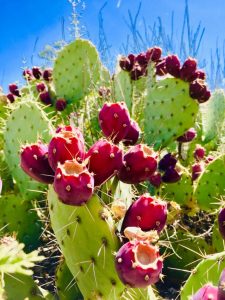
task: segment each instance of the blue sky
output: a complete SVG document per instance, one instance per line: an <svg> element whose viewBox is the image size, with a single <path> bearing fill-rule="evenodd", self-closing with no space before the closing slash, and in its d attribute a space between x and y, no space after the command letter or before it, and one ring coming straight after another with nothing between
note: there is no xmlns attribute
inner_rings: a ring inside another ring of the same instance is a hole
<svg viewBox="0 0 225 300"><path fill-rule="evenodd" d="M0 0L0 85L2 85L7 92L6 86L11 82L21 80L21 68L27 66L31 66L31 57L33 57L33 64L39 64L40 62L37 55L43 48L45 44L50 44L62 38L62 19L65 19L65 28L66 38L69 39L69 34L68 27L70 27L71 6L68 0ZM86 26L87 32L94 43L98 44L98 38L99 30L98 17L99 11L105 2L107 3L103 11L104 26L107 38L108 44L112 46L110 50L112 54L116 54L122 49L121 46L126 40L129 30L125 22L128 18L128 8L134 16L140 2L136 0L111 0L107 1L97 0L84 0L86 8L82 11L81 24ZM209 55L210 48L216 49L216 41L221 46L225 36L224 26L225 20L225 4L224 0L189 0L189 6L191 22L195 28L200 20L206 29L200 55L205 56ZM152 25L158 16L160 16L166 29L170 31L171 14L174 10L174 37L179 41L184 12L185 0L141 0L142 4L138 26L143 29L142 17L144 17L147 24ZM37 44L34 53L34 46L36 40Z"/></svg>

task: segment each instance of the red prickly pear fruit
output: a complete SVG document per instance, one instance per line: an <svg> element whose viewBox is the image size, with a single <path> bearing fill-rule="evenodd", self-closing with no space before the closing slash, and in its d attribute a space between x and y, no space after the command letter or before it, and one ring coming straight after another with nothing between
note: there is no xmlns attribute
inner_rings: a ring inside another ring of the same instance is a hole
<svg viewBox="0 0 225 300"><path fill-rule="evenodd" d="M132 203L125 215L122 226L122 234L126 227L139 227L143 231L157 230L159 234L162 230L166 224L167 214L167 204L166 202L151 196L149 194L145 194L140 196L136 201Z"/></svg>
<svg viewBox="0 0 225 300"><path fill-rule="evenodd" d="M50 105L52 104L52 100L50 95L48 91L44 92L41 92L39 96L42 103L44 103L46 105Z"/></svg>
<svg viewBox="0 0 225 300"><path fill-rule="evenodd" d="M202 146L197 146L197 147L194 152L194 156L197 161L198 159L198 161L203 159L205 155L205 148L201 147Z"/></svg>
<svg viewBox="0 0 225 300"><path fill-rule="evenodd" d="M39 82L41 83L37 83L36 86L36 90L40 93L46 91L47 91L47 87L44 82Z"/></svg>
<svg viewBox="0 0 225 300"><path fill-rule="evenodd" d="M207 102L210 98L211 97L211 93L210 90L206 90L204 94L199 98L197 99L199 103L203 103Z"/></svg>
<svg viewBox="0 0 225 300"><path fill-rule="evenodd" d="M162 177L162 181L165 183L173 183L178 182L181 178L181 173L175 168L171 166L169 168L168 167Z"/></svg>
<svg viewBox="0 0 225 300"><path fill-rule="evenodd" d="M196 70L190 78L189 82L194 81L197 79L202 79L200 80L205 81L206 77L206 75L204 71L200 70Z"/></svg>
<svg viewBox="0 0 225 300"><path fill-rule="evenodd" d="M126 135L123 141L124 145L128 146L133 145L135 145L139 138L140 132L141 131L139 125L133 120L131 120L131 121L128 133Z"/></svg>
<svg viewBox="0 0 225 300"><path fill-rule="evenodd" d="M50 81L52 80L52 76L53 70L50 68L46 69L43 71L43 78L44 80L49 82Z"/></svg>
<svg viewBox="0 0 225 300"><path fill-rule="evenodd" d="M191 128L187 131L181 136L177 138L177 141L182 143L191 142L196 136L196 130L193 128Z"/></svg>
<svg viewBox="0 0 225 300"><path fill-rule="evenodd" d="M184 63L180 71L180 78L185 81L191 81L191 78L195 72L197 67L197 61L194 59L190 57L189 57Z"/></svg>
<svg viewBox="0 0 225 300"><path fill-rule="evenodd" d="M82 133L81 133L80 129L71 125L66 125L68 126L61 125L63 126L59 126L56 130L55 133L60 133L60 132L62 133L67 131L71 132L75 135L76 135L83 145L85 144L84 138Z"/></svg>
<svg viewBox="0 0 225 300"><path fill-rule="evenodd" d="M218 216L218 224L220 233L223 239L225 240L225 208L222 208L219 213Z"/></svg>
<svg viewBox="0 0 225 300"><path fill-rule="evenodd" d="M152 47L154 48L149 48L146 53L146 57L148 61L158 62L156 61L160 60L162 53L162 49L159 47Z"/></svg>
<svg viewBox="0 0 225 300"><path fill-rule="evenodd" d="M218 287L213 286L211 283L207 283L209 284L206 284L201 288L192 296L191 300L218 300L217 295L218 291Z"/></svg>
<svg viewBox="0 0 225 300"><path fill-rule="evenodd" d="M144 288L159 281L162 270L163 264L163 260L159 253L158 247L152 245L148 242L135 240L126 243L121 247L117 253L115 263L117 272L120 279L124 284L134 288Z"/></svg>
<svg viewBox="0 0 225 300"><path fill-rule="evenodd" d="M33 75L31 70L27 69L23 71L23 75L26 80L30 81L34 79Z"/></svg>
<svg viewBox="0 0 225 300"><path fill-rule="evenodd" d="M56 170L54 182L54 188L60 199L64 204L71 205L80 206L85 204L91 197L93 193L94 187L94 179L93 177L84 165L80 164L75 160L67 160L63 165L59 164Z"/></svg>
<svg viewBox="0 0 225 300"><path fill-rule="evenodd" d="M167 154L163 156L163 158L159 161L158 165L158 169L162 171L166 171L169 167L173 167L174 168L177 162L177 160L171 153L167 153Z"/></svg>
<svg viewBox="0 0 225 300"><path fill-rule="evenodd" d="M149 179L149 181L153 186L157 188L161 185L162 181L161 174L157 172L153 173L155 174L150 175L148 179Z"/></svg>
<svg viewBox="0 0 225 300"><path fill-rule="evenodd" d="M166 64L166 68L168 73L177 78L180 77L180 63L179 59L177 55L169 55L171 56L167 56L165 60Z"/></svg>
<svg viewBox="0 0 225 300"><path fill-rule="evenodd" d="M95 186L99 186L101 185L106 181L113 176L119 171L122 166L123 162L122 158L123 158L122 150L117 146L112 144L106 140L99 140L90 148L86 155L86 157L88 160L88 170L92 173L94 174L94 182Z"/></svg>
<svg viewBox="0 0 225 300"><path fill-rule="evenodd" d="M151 175L156 171L157 165L157 156L155 152L150 148L148 146L141 144L140 144L130 147L129 151L124 155L124 160L123 165L118 174L118 177L122 182L130 184L136 184L144 181L148 179L150 175Z"/></svg>
<svg viewBox="0 0 225 300"><path fill-rule="evenodd" d="M167 73L166 62L164 58L163 60L162 60L158 63L156 65L156 75L161 76L163 76L167 74L168 72Z"/></svg>
<svg viewBox="0 0 225 300"><path fill-rule="evenodd" d="M120 59L119 64L122 70L130 72L131 71L133 67L133 62L135 61L131 61L128 57L124 56L123 55Z"/></svg>
<svg viewBox="0 0 225 300"><path fill-rule="evenodd" d="M192 179L193 181L197 179L201 174L204 170L204 165L200 163L197 163L193 165L192 168Z"/></svg>
<svg viewBox="0 0 225 300"><path fill-rule="evenodd" d="M19 89L17 85L13 83L14 84L11 84L9 85L9 89L10 93L14 95L15 96L20 97L20 94Z"/></svg>
<svg viewBox="0 0 225 300"><path fill-rule="evenodd" d="M67 130L61 129L51 140L49 144L48 151L48 155L49 163L53 170L56 170L58 163L64 164L63 163L67 160L72 160L76 159L78 162L82 162L85 157L85 149L84 140L82 134L79 130L80 129L76 129L76 132Z"/></svg>
<svg viewBox="0 0 225 300"><path fill-rule="evenodd" d="M53 183L54 179L54 172L51 168L48 161L48 146L39 142L36 144L34 144L22 147L21 151L20 160L20 165L24 172L37 181L40 182L48 184Z"/></svg>
<svg viewBox="0 0 225 300"><path fill-rule="evenodd" d="M148 60L146 56L146 53L142 53L138 54L135 58L135 63L140 64L138 65L142 66L146 67L148 63Z"/></svg>
<svg viewBox="0 0 225 300"><path fill-rule="evenodd" d="M217 300L225 300L225 268L221 273L218 286L218 294L217 298L218 296Z"/></svg>
<svg viewBox="0 0 225 300"><path fill-rule="evenodd" d="M206 86L203 82L199 80L194 80L196 81L191 82L189 87L189 91L190 97L194 98L192 99L197 99L197 100L204 96L207 90Z"/></svg>
<svg viewBox="0 0 225 300"><path fill-rule="evenodd" d="M61 98L62 99L58 99L56 102L56 109L57 111L61 111L65 110L65 109L67 105L67 103L65 99Z"/></svg>
<svg viewBox="0 0 225 300"><path fill-rule="evenodd" d="M103 133L107 138L109 138L116 144L123 140L127 134L128 133L131 121L128 109L125 103L124 102L110 103L106 102L103 106L99 113L99 123Z"/></svg>
<svg viewBox="0 0 225 300"><path fill-rule="evenodd" d="M35 66L35 67L32 68L32 72L33 76L37 79L40 79L42 75L42 72L40 68Z"/></svg>
<svg viewBox="0 0 225 300"><path fill-rule="evenodd" d="M9 93L8 95L7 93L7 98L10 102L11 103L15 102L15 96L13 94Z"/></svg>

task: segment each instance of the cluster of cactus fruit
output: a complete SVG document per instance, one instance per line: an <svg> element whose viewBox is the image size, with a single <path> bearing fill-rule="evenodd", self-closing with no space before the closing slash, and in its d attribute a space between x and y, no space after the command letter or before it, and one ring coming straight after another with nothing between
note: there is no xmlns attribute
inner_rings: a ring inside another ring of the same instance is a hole
<svg viewBox="0 0 225 300"><path fill-rule="evenodd" d="M37 67L24 71L25 84L20 87L14 83L9 86L10 95L0 94L0 115L2 124L0 162L2 193L0 200L2 234L11 235L16 232L18 241L24 244L27 252L43 246L42 232L48 227L65 261L59 263L55 278L55 290L47 292L36 283L28 271L24 280L35 292L27 291L16 299L44 299L139 299L174 299L178 297L183 300L225 299L224 292L225 186L225 93L221 90L210 92L207 87L205 73L197 68L197 61L190 57L182 64L176 55L163 56L160 47L153 47L142 53L119 57L115 74L111 75L101 63L96 49L89 41L78 39L60 50L51 70ZM9 285L20 291L19 281L12 282L5 274L0 286L5 299L15 299ZM23 254L23 266L32 267ZM45 258L34 256L37 261ZM20 273L15 268L15 277Z"/></svg>

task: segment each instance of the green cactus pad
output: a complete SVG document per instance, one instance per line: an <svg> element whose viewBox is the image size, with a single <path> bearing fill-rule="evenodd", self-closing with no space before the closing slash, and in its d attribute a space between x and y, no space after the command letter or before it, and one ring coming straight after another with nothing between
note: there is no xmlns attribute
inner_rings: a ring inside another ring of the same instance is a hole
<svg viewBox="0 0 225 300"><path fill-rule="evenodd" d="M216 219L213 227L212 236L212 243L215 250L215 252L221 252L225 250L225 244L224 240L221 235L219 231L218 221L217 217Z"/></svg>
<svg viewBox="0 0 225 300"><path fill-rule="evenodd" d="M197 265L202 254L208 253L209 254L213 252L212 246L206 242L204 238L195 236L188 233L182 230L178 230L175 232L168 232L169 239L169 243L172 247L165 252L171 254L167 256L164 262L164 274L166 275L165 280L170 282L175 283L181 282L188 278L189 272L193 267Z"/></svg>
<svg viewBox="0 0 225 300"><path fill-rule="evenodd" d="M66 264L63 260L58 267L57 270L56 274L56 278L57 296L58 294L60 300L83 300L83 297L78 288L74 279L74 278Z"/></svg>
<svg viewBox="0 0 225 300"><path fill-rule="evenodd" d="M193 269L192 273L183 287L181 291L181 300L184 300L191 299L191 296L197 292L202 286L209 282L216 286L218 285L220 275L222 271L225 267L225 259L224 261L225 252L221 252L207 257L207 258L202 260L198 265L198 266Z"/></svg>
<svg viewBox="0 0 225 300"><path fill-rule="evenodd" d="M206 166L205 170L199 178L194 192L194 199L197 201L199 208L208 211L219 208L219 206L223 196L225 195L225 155L223 155L218 157Z"/></svg>
<svg viewBox="0 0 225 300"><path fill-rule="evenodd" d="M26 250L30 251L37 248L40 244L40 238L42 231L42 225L34 208L31 202L26 200L23 200L21 196L11 193L7 193L9 194L3 195L0 199L0 228L4 228L1 230L6 233L16 233L18 240L26 245Z"/></svg>
<svg viewBox="0 0 225 300"><path fill-rule="evenodd" d="M113 96L115 100L119 102L122 101L126 103L129 110L131 113L132 103L132 86L130 77L128 72L122 71L123 70L120 71L114 75L113 82Z"/></svg>
<svg viewBox="0 0 225 300"><path fill-rule="evenodd" d="M4 134L5 144L4 146L5 158L13 177L18 185L20 192L25 199L33 199L42 196L42 194L36 191L44 191L45 185L39 183L33 180L27 175L24 172L19 165L20 163L20 152L21 146L30 143L36 143L39 138L45 142L49 141L50 137L49 132L51 128L50 122L47 116L43 111L40 105L34 102L26 100L15 107L15 108L11 113L6 123L5 133Z"/></svg>
<svg viewBox="0 0 225 300"><path fill-rule="evenodd" d="M93 300L101 297L107 300L120 297L126 287L120 281L115 270L114 259L114 253L119 249L119 243L117 237L114 232L115 229L108 211L101 205L97 196L94 196L90 199L85 207L74 207L65 205L60 202L52 187L50 187L48 194L48 201L52 226L61 249L65 257L68 266L75 279L84 298Z"/></svg>
<svg viewBox="0 0 225 300"><path fill-rule="evenodd" d="M178 203L179 205L183 206L187 206L191 205L193 193L193 188L191 176L187 172L183 172L181 178L178 182L174 183L170 183L162 185L160 192L160 196L165 199L170 201L174 201Z"/></svg>
<svg viewBox="0 0 225 300"><path fill-rule="evenodd" d="M3 194L8 191L13 189L13 182L12 177L9 170L8 166L5 161L5 156L3 150L0 150L0 175L2 182L2 194Z"/></svg>
<svg viewBox="0 0 225 300"><path fill-rule="evenodd" d="M77 103L81 99L87 94L89 94L90 90L95 88L100 79L101 75L106 74L103 70L99 58L97 51L93 44L86 40L77 39L77 40L66 46L60 51L54 65L53 72L53 79L55 86L56 94L58 98L64 97L69 102Z"/></svg>
<svg viewBox="0 0 225 300"><path fill-rule="evenodd" d="M223 90L215 90L210 99L210 100L200 106L202 114L202 126L204 143L207 143L213 140L214 140L214 144L218 143L218 138L224 136L225 132L225 94Z"/></svg>
<svg viewBox="0 0 225 300"><path fill-rule="evenodd" d="M149 84L145 101L144 119L144 127L146 142L155 146L156 149L163 148L190 128L194 126L199 106L196 100L192 99L189 95L189 84L181 80L174 78L166 78L166 79L157 81L154 85L150 85Z"/></svg>
<svg viewBox="0 0 225 300"><path fill-rule="evenodd" d="M4 288L5 294L4 292L5 299L10 300L25 300L23 299L31 300L35 300L46 299L41 292L38 287L37 283L35 283L34 279L30 276L25 275L16 273L12 276L5 274L4 278L4 282L5 284Z"/></svg>

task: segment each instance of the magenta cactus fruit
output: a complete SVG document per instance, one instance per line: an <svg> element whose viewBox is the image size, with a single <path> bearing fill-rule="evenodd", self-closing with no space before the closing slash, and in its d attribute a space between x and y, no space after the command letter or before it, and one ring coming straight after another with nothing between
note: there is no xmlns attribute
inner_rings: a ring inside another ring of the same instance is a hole
<svg viewBox="0 0 225 300"><path fill-rule="evenodd" d="M221 208L221 209L218 215L218 221L219 231L223 239L225 240L225 208Z"/></svg>
<svg viewBox="0 0 225 300"><path fill-rule="evenodd" d="M146 74L146 68L141 66L140 65L136 63L133 68L131 72L130 71L130 76L131 80L137 80L142 76Z"/></svg>
<svg viewBox="0 0 225 300"><path fill-rule="evenodd" d="M20 97L20 93L19 90L18 85L13 83L14 84L10 84L9 87L9 89L10 93L14 95L15 96Z"/></svg>
<svg viewBox="0 0 225 300"><path fill-rule="evenodd" d="M120 279L126 285L136 288L144 288L159 281L163 265L163 260L159 253L158 247L152 245L147 242L143 241L133 240L135 241L128 242L121 247L117 253L116 258L116 269Z"/></svg>
<svg viewBox="0 0 225 300"><path fill-rule="evenodd" d="M45 83L43 82L39 82L41 83L37 83L36 86L36 90L40 93L46 91L47 91L47 87Z"/></svg>
<svg viewBox="0 0 225 300"><path fill-rule="evenodd" d="M45 81L49 81L48 82L52 80L52 74L53 70L50 68L44 70L42 76L43 74L43 78Z"/></svg>
<svg viewBox="0 0 225 300"><path fill-rule="evenodd" d="M142 231L158 230L158 233L162 231L166 223L167 215L167 203L155 197L153 197L148 194L143 194L145 195L140 196L136 201L132 203L125 215L122 226L122 233L126 227L140 227Z"/></svg>
<svg viewBox="0 0 225 300"><path fill-rule="evenodd" d="M184 62L184 63L180 71L180 78L185 81L192 81L192 77L196 70L197 66L197 61L194 59L190 57Z"/></svg>
<svg viewBox="0 0 225 300"><path fill-rule="evenodd" d="M94 179L93 177L84 165L80 164L75 160L67 160L63 165L59 164L56 170L54 182L53 186L54 186L55 191L58 195L60 200L65 204L70 205L80 206L85 204L91 197L93 193L94 187Z"/></svg>
<svg viewBox="0 0 225 300"><path fill-rule="evenodd" d="M192 98L195 99L199 100L199 99L203 97L204 98L205 93L206 95L207 90L206 85L200 80L196 80L192 82L191 81L189 88L189 93Z"/></svg>
<svg viewBox="0 0 225 300"><path fill-rule="evenodd" d="M141 66L146 67L148 63L148 60L146 56L146 53L143 52L139 54L135 57L135 62L139 64Z"/></svg>
<svg viewBox="0 0 225 300"><path fill-rule="evenodd" d="M153 48L149 48L146 53L146 57L148 61L150 61L157 62L161 57L162 53L162 49L159 47L151 47Z"/></svg>
<svg viewBox="0 0 225 300"><path fill-rule="evenodd" d="M193 181L197 179L201 174L204 170L204 165L201 163L194 163L196 164L192 165L192 179Z"/></svg>
<svg viewBox="0 0 225 300"><path fill-rule="evenodd" d="M36 144L28 145L21 148L20 163L21 167L25 173L29 175L32 178L39 182L45 183L48 184L53 183L54 179L54 172L51 168L48 161L48 149L47 145L43 144L40 141Z"/></svg>
<svg viewBox="0 0 225 300"><path fill-rule="evenodd" d="M177 138L177 141L182 143L191 142L194 138L195 140L196 134L196 130L194 128L190 128L190 129L186 131L183 135Z"/></svg>
<svg viewBox="0 0 225 300"><path fill-rule="evenodd" d="M99 123L103 133L106 137L111 139L114 143L118 143L124 139L127 134L129 130L130 124L130 117L128 109L125 103L123 102L118 102L116 103L105 103L99 113Z"/></svg>
<svg viewBox="0 0 225 300"><path fill-rule="evenodd" d="M197 146L194 152L194 156L196 160L202 160L204 158L206 150L205 152L205 148L199 145L200 146Z"/></svg>
<svg viewBox="0 0 225 300"><path fill-rule="evenodd" d="M130 60L129 57L123 56L120 59L119 64L122 70L127 71L128 71L128 72L132 70L133 66L134 60Z"/></svg>
<svg viewBox="0 0 225 300"><path fill-rule="evenodd" d="M169 167L173 167L174 168L177 162L177 160L171 153L167 153L167 154L163 156L163 158L159 161L158 165L158 169L162 171L166 171Z"/></svg>
<svg viewBox="0 0 225 300"><path fill-rule="evenodd" d="M26 80L30 81L34 79L33 75L31 70L27 69L23 71L23 75Z"/></svg>
<svg viewBox="0 0 225 300"><path fill-rule="evenodd" d="M55 106L56 104L56 109L57 111L61 111L65 110L65 109L67 105L67 103L65 99L61 98L57 100Z"/></svg>
<svg viewBox="0 0 225 300"><path fill-rule="evenodd" d="M52 100L49 92L47 91L43 91L45 92L41 92L39 96L42 103L44 103L46 105L50 105L52 104Z"/></svg>
<svg viewBox="0 0 225 300"><path fill-rule="evenodd" d="M155 172L155 173L149 176L149 181L153 186L157 188L161 185L162 181L162 177L160 173L159 172Z"/></svg>
<svg viewBox="0 0 225 300"><path fill-rule="evenodd" d="M180 63L179 59L177 55L171 55L167 56L165 60L167 72L171 75L177 78L180 76Z"/></svg>
<svg viewBox="0 0 225 300"><path fill-rule="evenodd" d="M205 81L206 77L206 75L204 71L200 70L196 70L192 75L190 78L190 82L196 80L196 79L200 79L204 81Z"/></svg>
<svg viewBox="0 0 225 300"><path fill-rule="evenodd" d="M99 186L101 185L107 180L113 176L119 171L122 166L123 162L123 157L122 150L117 146L112 144L106 140L99 140L90 148L86 155L86 157L88 160L88 170L92 173L94 174L94 184L95 186Z"/></svg>
<svg viewBox="0 0 225 300"><path fill-rule="evenodd" d="M210 98L211 97L211 93L209 89L208 91L206 88L205 94L204 92L198 100L199 103L203 103L207 102Z"/></svg>
<svg viewBox="0 0 225 300"><path fill-rule="evenodd" d="M8 95L7 93L7 98L10 102L11 103L15 102L15 96L13 94L9 93Z"/></svg>
<svg viewBox="0 0 225 300"><path fill-rule="evenodd" d="M42 72L40 68L36 66L35 65L32 69L32 73L33 75L36 79L40 79L42 75Z"/></svg>
<svg viewBox="0 0 225 300"><path fill-rule="evenodd" d="M201 288L192 296L191 300L217 300L218 287L213 286L213 285L209 283L207 284L206 284Z"/></svg>
<svg viewBox="0 0 225 300"><path fill-rule="evenodd" d="M135 145L137 142L139 138L140 132L141 131L139 125L133 120L131 120L130 126L128 132L123 140L124 145L128 146L131 145Z"/></svg>
<svg viewBox="0 0 225 300"><path fill-rule="evenodd" d="M179 169L177 169L172 166L168 167L170 168L167 168L165 172L162 176L162 181L165 183L173 183L178 182L181 178L181 173L177 170Z"/></svg>
<svg viewBox="0 0 225 300"><path fill-rule="evenodd" d="M146 180L156 171L157 165L157 155L152 149L147 146L143 144L140 144L130 147L129 151L124 155L124 160L123 165L118 174L119 179L123 182L130 184L136 184Z"/></svg>
<svg viewBox="0 0 225 300"><path fill-rule="evenodd" d="M64 164L63 163L67 160L75 160L75 158L78 162L82 162L85 156L85 147L83 137L81 132L77 128L72 131L66 130L68 129L61 128L51 140L49 144L48 151L48 157L50 165L54 171L55 170L56 170L58 163Z"/></svg>
<svg viewBox="0 0 225 300"><path fill-rule="evenodd" d="M221 273L218 286L218 299L216 300L225 300L225 268Z"/></svg>

